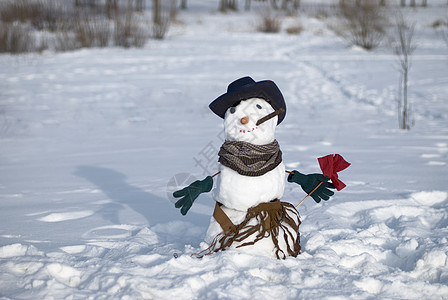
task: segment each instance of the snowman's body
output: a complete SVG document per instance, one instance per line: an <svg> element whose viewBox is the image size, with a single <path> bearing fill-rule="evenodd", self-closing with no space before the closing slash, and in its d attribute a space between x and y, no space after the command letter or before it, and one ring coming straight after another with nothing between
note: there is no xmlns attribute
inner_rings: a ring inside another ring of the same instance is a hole
<svg viewBox="0 0 448 300"><path fill-rule="evenodd" d="M260 176L245 176L226 166L220 164L220 174L216 182L216 187L213 192L213 197L218 203L222 204L221 208L235 225L239 224L245 219L248 209L263 203L282 198L285 185L285 165L281 162L275 168ZM263 117L275 111L265 99L253 98L241 102L234 107L229 108L225 115L224 122L226 141L240 141L258 145L265 145L271 143L275 140L275 130L277 123L277 116L257 126L256 122ZM251 245L238 248L239 250L251 253L275 257L275 247L271 237L266 237ZM217 235L224 231L213 216L206 234L205 242L211 244ZM287 254L284 236L281 228L278 235L278 243L280 248ZM255 239L255 233L243 242L247 243ZM242 243L232 243L231 248L236 247ZM249 225L253 225L256 220L251 220ZM290 240L290 244L294 242Z"/></svg>

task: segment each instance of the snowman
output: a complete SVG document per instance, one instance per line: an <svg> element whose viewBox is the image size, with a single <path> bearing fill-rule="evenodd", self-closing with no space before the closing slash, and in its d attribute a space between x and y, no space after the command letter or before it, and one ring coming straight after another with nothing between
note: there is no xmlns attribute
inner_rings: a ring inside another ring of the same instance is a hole
<svg viewBox="0 0 448 300"><path fill-rule="evenodd" d="M209 106L212 111L224 120L225 141L218 154L219 168L216 179L216 187L213 191L213 197L216 203L204 241L210 246L198 256L228 249L237 249L248 253L278 258L295 257L300 253L300 239L299 226L301 222L298 212L292 204L281 201L285 187L285 172L289 173L287 181L296 183L317 202L328 200L334 193L328 188L334 188L333 184L328 182L329 178L321 174L303 174L298 171L285 171L280 147L275 137L275 128L285 119L286 107L281 91L273 81L267 80L256 82L250 77L243 77L231 83L227 88L227 92L213 101ZM212 191L214 180L213 176L208 176L203 180L198 180L181 190L174 192L173 197L180 198L175 205L185 215L199 194Z"/></svg>

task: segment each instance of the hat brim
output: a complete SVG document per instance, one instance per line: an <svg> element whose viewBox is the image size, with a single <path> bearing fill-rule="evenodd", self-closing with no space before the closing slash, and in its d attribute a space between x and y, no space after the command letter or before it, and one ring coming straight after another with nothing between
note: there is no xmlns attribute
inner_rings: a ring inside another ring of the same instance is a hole
<svg viewBox="0 0 448 300"><path fill-rule="evenodd" d="M285 111L278 115L278 120L277 125L281 123L285 117L286 111L286 105L282 93L274 82L269 80L265 80L244 87L233 92L223 94L210 103L209 107L215 114L224 119L226 111L231 107L242 101L253 98L260 98L265 100L276 110L283 108Z"/></svg>

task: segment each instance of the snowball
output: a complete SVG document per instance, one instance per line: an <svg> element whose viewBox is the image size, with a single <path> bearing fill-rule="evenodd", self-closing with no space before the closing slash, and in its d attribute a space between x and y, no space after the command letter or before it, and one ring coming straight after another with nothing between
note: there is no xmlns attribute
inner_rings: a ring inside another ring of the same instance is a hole
<svg viewBox="0 0 448 300"><path fill-rule="evenodd" d="M224 124L226 140L231 141L242 141L257 145L264 145L273 142L275 138L275 130L277 125L278 117L272 118L259 125L256 125L257 121L270 113L274 112L274 110L268 102L262 99L253 98L247 100L241 101L239 105L228 109L225 115ZM240 120L244 117L248 117L248 124L242 124Z"/></svg>
<svg viewBox="0 0 448 300"><path fill-rule="evenodd" d="M225 166L221 166L221 173L217 180L217 186L214 190L213 193L215 200L223 204L227 207L237 210L246 212L248 208L252 207L264 202L268 202L275 199L279 199L283 196L285 184L285 168L282 162L278 166L269 172L261 176L244 176L239 174L235 171Z"/></svg>

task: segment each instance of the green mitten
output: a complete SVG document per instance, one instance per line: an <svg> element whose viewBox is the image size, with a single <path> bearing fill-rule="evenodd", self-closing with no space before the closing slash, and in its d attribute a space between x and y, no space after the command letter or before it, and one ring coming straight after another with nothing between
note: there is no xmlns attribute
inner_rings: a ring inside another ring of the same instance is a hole
<svg viewBox="0 0 448 300"><path fill-rule="evenodd" d="M321 174L310 174L306 175L301 173L295 170L288 176L288 182L293 182L298 183L308 195L320 182L324 182L319 188L310 195L317 204L322 200L327 200L335 193L332 191L328 188L335 188L332 183L328 182L329 178Z"/></svg>
<svg viewBox="0 0 448 300"><path fill-rule="evenodd" d="M213 185L213 179L211 176L207 176L204 180L198 180L194 182L188 186L180 190L173 193L173 196L176 198L183 197L175 203L175 208L181 208L181 215L185 215L191 207L196 198L202 193L208 192L212 189Z"/></svg>

